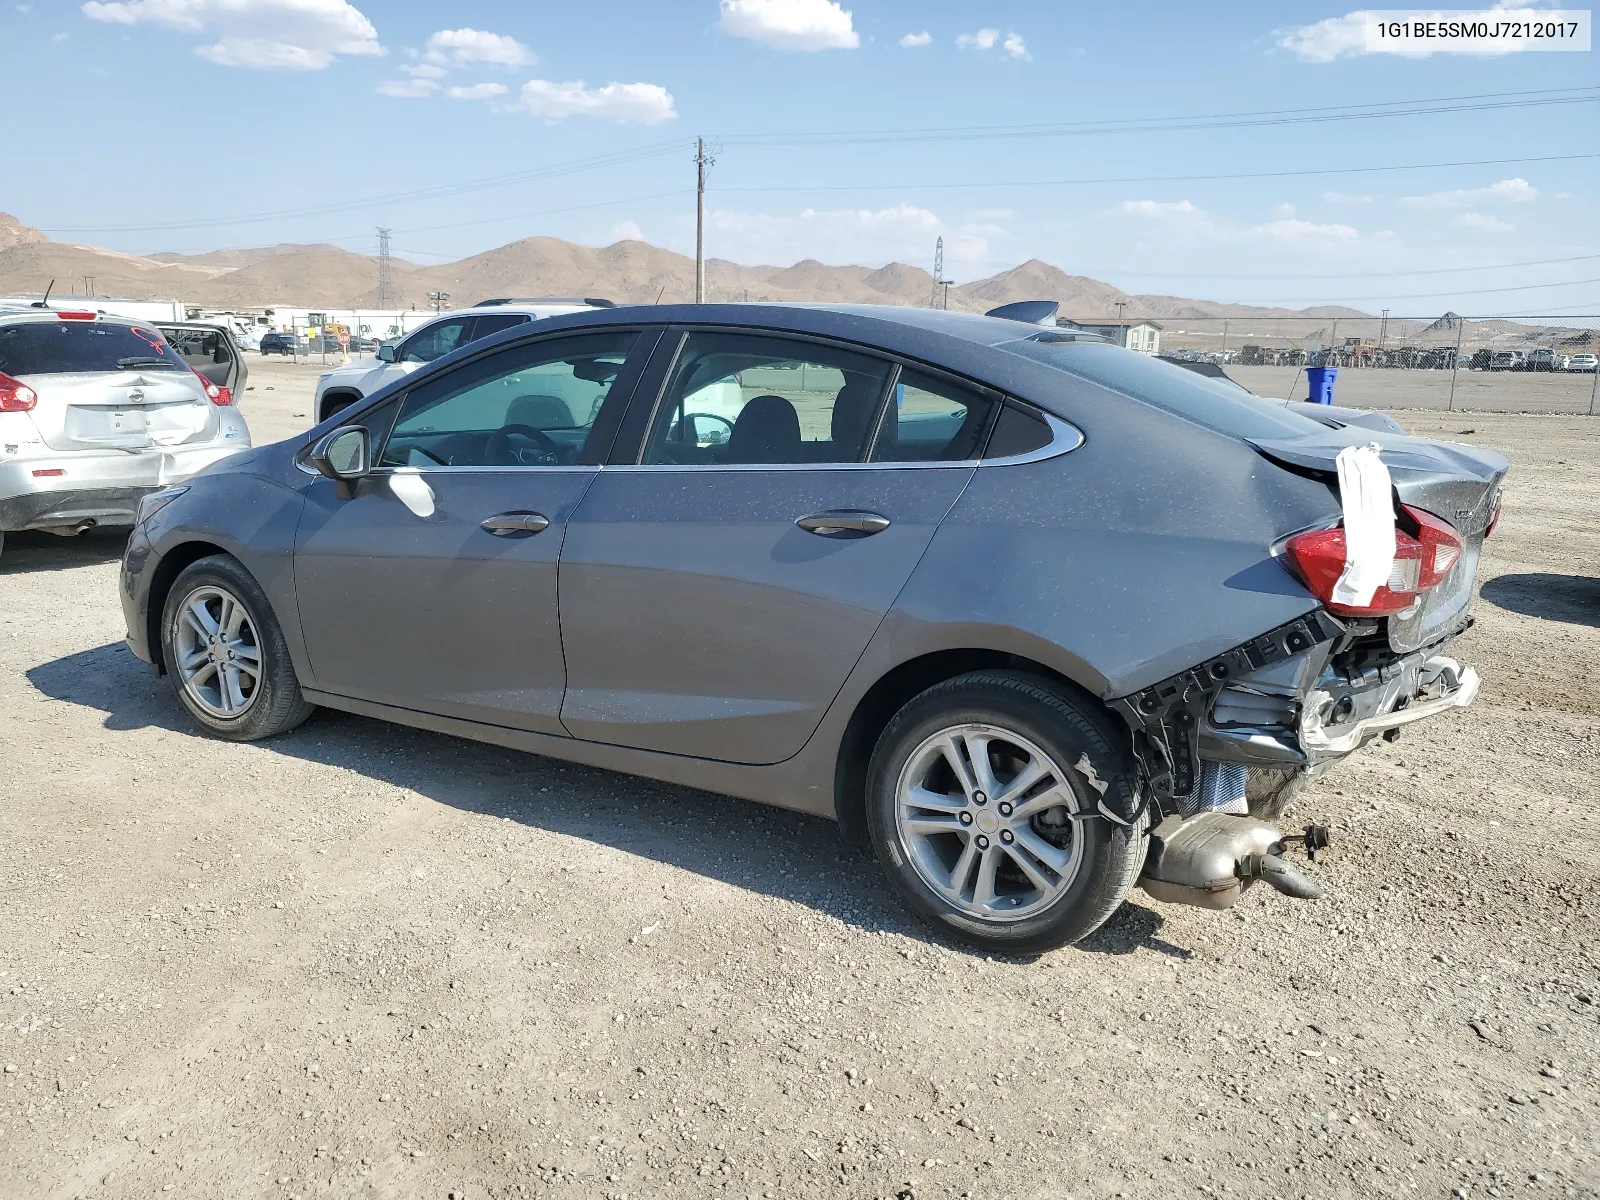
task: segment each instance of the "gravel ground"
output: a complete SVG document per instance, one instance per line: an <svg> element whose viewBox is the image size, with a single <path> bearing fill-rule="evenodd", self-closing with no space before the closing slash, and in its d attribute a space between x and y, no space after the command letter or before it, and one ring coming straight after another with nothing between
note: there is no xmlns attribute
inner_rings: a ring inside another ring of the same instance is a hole
<svg viewBox="0 0 1600 1200"><path fill-rule="evenodd" d="M265 745L225 745L196 735L166 688L120 647L116 536L10 538L0 569L0 1063L0 1195L7 1197L759 1197L1600 1196L1600 1015L1595 754L1600 748L1600 423L1571 418L1403 414L1410 427L1504 448L1515 462L1502 527L1487 545L1478 625L1458 646L1486 675L1477 705L1363 754L1317 786L1291 816L1330 820L1338 844L1317 872L1329 897L1301 905L1258 889L1224 915L1131 900L1089 944L1029 961L988 959L934 938L897 908L872 866L846 854L828 822L334 713ZM255 368L247 407L261 441L303 426L312 368Z"/></svg>

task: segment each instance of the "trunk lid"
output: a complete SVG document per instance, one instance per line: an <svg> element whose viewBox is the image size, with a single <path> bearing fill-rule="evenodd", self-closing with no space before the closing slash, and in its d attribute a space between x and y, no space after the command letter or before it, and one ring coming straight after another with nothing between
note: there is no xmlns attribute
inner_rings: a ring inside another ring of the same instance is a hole
<svg viewBox="0 0 1600 1200"><path fill-rule="evenodd" d="M109 372L47 373L20 377L39 397L30 415L41 439L51 449L61 451L114 449L136 451L210 440L219 434L220 411L207 399L193 374L169 369L128 369Z"/></svg>
<svg viewBox="0 0 1600 1200"><path fill-rule="evenodd" d="M1391 648L1406 653L1445 635L1464 615L1472 597L1474 580L1486 531L1495 511L1508 463L1502 455L1486 449L1358 427L1327 429L1296 439L1253 439L1251 444L1266 458L1297 471L1315 473L1336 481L1338 452L1346 446L1376 444L1401 502L1432 513L1451 523L1464 539L1463 553L1455 566L1414 611L1389 617L1386 623Z"/></svg>

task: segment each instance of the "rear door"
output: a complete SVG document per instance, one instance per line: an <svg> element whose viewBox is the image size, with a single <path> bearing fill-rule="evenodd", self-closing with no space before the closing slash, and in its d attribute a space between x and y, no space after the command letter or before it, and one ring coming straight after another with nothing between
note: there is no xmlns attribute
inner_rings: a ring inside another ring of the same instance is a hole
<svg viewBox="0 0 1600 1200"><path fill-rule="evenodd" d="M994 407L994 399L946 380L912 376L890 361L832 344L750 331L696 331L664 338L656 384L642 386L619 442L620 456L598 476L570 521L561 566L561 619L568 674L562 724L578 738L741 763L774 763L795 755L809 738L970 477Z"/></svg>
<svg viewBox="0 0 1600 1200"><path fill-rule="evenodd" d="M565 676L557 608L557 566L569 518L599 470L616 420L604 415L627 401L629 353L655 336L611 329L522 342L468 360L416 384L391 403L353 419L367 426L377 442L377 466L347 499L329 479L310 481L295 550L295 579L304 639L318 689L339 695L474 721L556 734ZM526 418L537 407L547 419L537 424Z"/></svg>
<svg viewBox="0 0 1600 1200"><path fill-rule="evenodd" d="M246 386L247 367L236 343L226 329L215 325L191 323L171 323L156 326L168 342L176 348L186 364L211 383L228 388L238 403Z"/></svg>
<svg viewBox="0 0 1600 1200"><path fill-rule="evenodd" d="M60 318L53 320L21 321L0 326L0 372L21 380L37 392L37 400L29 415L42 442L53 450L136 450L208 441L218 435L221 416L175 349L153 328L94 319Z"/></svg>

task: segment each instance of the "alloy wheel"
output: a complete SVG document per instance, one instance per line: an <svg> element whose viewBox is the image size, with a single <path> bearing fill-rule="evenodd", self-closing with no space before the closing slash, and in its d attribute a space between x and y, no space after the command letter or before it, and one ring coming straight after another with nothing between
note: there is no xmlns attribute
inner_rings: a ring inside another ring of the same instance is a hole
<svg viewBox="0 0 1600 1200"><path fill-rule="evenodd" d="M228 721L239 717L249 710L260 692L262 653L258 634L242 601L227 591L211 584L193 590L178 608L173 639L177 670L187 696L208 714Z"/></svg>
<svg viewBox="0 0 1600 1200"><path fill-rule="evenodd" d="M924 740L909 757L896 784L895 825L916 872L933 891L961 912L988 922L1015 922L1046 908L1073 884L1083 859L1077 825L1085 813L1061 766L1034 742L1014 731L990 725L962 724L943 729Z"/></svg>

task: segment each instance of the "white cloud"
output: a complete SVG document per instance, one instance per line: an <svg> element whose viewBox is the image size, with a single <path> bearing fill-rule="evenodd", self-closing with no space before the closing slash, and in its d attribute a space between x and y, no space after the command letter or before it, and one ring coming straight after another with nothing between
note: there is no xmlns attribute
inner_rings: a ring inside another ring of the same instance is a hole
<svg viewBox="0 0 1600 1200"><path fill-rule="evenodd" d="M426 43L425 56L429 62L441 65L484 64L511 67L528 65L536 61L536 57L528 47L511 37L469 28L442 30L431 35Z"/></svg>
<svg viewBox="0 0 1600 1200"><path fill-rule="evenodd" d="M441 85L427 77L414 79L385 81L377 86L376 91L382 95L399 98L424 98L439 90Z"/></svg>
<svg viewBox="0 0 1600 1200"><path fill-rule="evenodd" d="M1465 212L1455 216L1450 222L1453 227L1480 232L1495 233L1504 233L1513 232L1517 226L1503 220L1484 214L1473 212Z"/></svg>
<svg viewBox="0 0 1600 1200"><path fill-rule="evenodd" d="M983 28L972 34L962 34L957 36L956 43L959 48L970 49L988 50L994 47L1000 39L1000 33L998 29L990 28Z"/></svg>
<svg viewBox="0 0 1600 1200"><path fill-rule="evenodd" d="M472 85L448 87L447 93L451 98L458 99L472 100L489 99L506 94L508 89L505 85L497 82L484 82Z"/></svg>
<svg viewBox="0 0 1600 1200"><path fill-rule="evenodd" d="M64 32L60 32L52 35L51 41L58 44L63 43L69 40L70 35Z"/></svg>
<svg viewBox="0 0 1600 1200"><path fill-rule="evenodd" d="M1019 34L1009 33L1002 42L1002 49L1009 57L1025 60L1031 60L1031 55L1027 50L1024 40Z"/></svg>
<svg viewBox="0 0 1600 1200"><path fill-rule="evenodd" d="M1296 206L1290 203L1280 203L1273 207L1273 215L1283 218L1293 217L1296 212Z"/></svg>
<svg viewBox="0 0 1600 1200"><path fill-rule="evenodd" d="M899 45L907 48L924 47L930 45L933 40L928 30L916 33L907 33L899 39Z"/></svg>
<svg viewBox="0 0 1600 1200"><path fill-rule="evenodd" d="M347 0L119 0L105 3L89 0L81 9L91 20L124 25L149 23L187 33L217 35L217 41L195 48L198 55L220 65L269 70L323 70L340 55L383 55L373 23Z"/></svg>
<svg viewBox="0 0 1600 1200"><path fill-rule="evenodd" d="M610 83L597 89L588 89L582 81L556 82L530 79L521 88L521 106L535 115L554 121L575 115L590 116L626 123L653 125L676 119L675 102L670 93L659 85L644 83Z"/></svg>
<svg viewBox="0 0 1600 1200"><path fill-rule="evenodd" d="M720 0L720 26L728 34L786 50L811 51L858 48L861 39L853 27L852 14L831 0Z"/></svg>
<svg viewBox="0 0 1600 1200"><path fill-rule="evenodd" d="M401 66L402 71L416 78L435 79L441 79L447 74L446 70L439 66L427 63Z"/></svg>
<svg viewBox="0 0 1600 1200"><path fill-rule="evenodd" d="M615 224L611 227L610 235L614 241L622 241L626 240L639 241L645 240L640 226L635 222L628 219Z"/></svg>
<svg viewBox="0 0 1600 1200"><path fill-rule="evenodd" d="M994 208L975 211L970 215L974 221L1002 221L1012 219L1015 215L1014 210L1007 208Z"/></svg>
<svg viewBox="0 0 1600 1200"><path fill-rule="evenodd" d="M1362 11L1339 17L1328 18L1310 25L1278 32L1277 46L1306 61L1321 63L1331 62L1341 57L1366 53L1366 24L1369 13Z"/></svg>
<svg viewBox="0 0 1600 1200"><path fill-rule="evenodd" d="M1350 205L1371 204L1376 198L1369 194L1350 194L1333 191L1323 191L1321 198L1323 202L1331 204Z"/></svg>
<svg viewBox="0 0 1600 1200"><path fill-rule="evenodd" d="M1518 177L1499 181L1489 186L1472 189L1453 189L1421 195L1402 197L1402 203L1413 206L1435 208L1465 207L1483 202L1520 203L1530 202L1538 198L1539 191L1524 179Z"/></svg>
<svg viewBox="0 0 1600 1200"><path fill-rule="evenodd" d="M1345 240L1355 239L1359 236L1357 230L1345 224L1319 224L1297 219L1280 219L1246 230L1248 234L1285 241L1326 240L1330 239Z"/></svg>
<svg viewBox="0 0 1600 1200"><path fill-rule="evenodd" d="M1183 217L1198 216L1201 210L1186 199L1173 202L1159 202L1151 200L1124 200L1119 207L1125 213L1157 218Z"/></svg>

